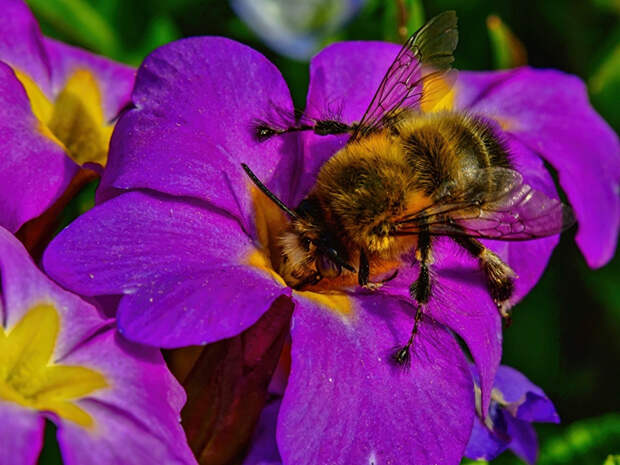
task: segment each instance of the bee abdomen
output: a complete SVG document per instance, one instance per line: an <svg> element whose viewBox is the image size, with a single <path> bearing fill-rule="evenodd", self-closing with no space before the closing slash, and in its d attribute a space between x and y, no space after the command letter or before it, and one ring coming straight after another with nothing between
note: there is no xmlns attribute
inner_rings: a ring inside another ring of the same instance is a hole
<svg viewBox="0 0 620 465"><path fill-rule="evenodd" d="M480 118L458 113L440 113L412 119L409 125L401 133L406 158L413 171L416 187L430 195L441 186L460 175L464 170L479 169L495 166L510 168L509 156L504 143L489 124Z"/></svg>

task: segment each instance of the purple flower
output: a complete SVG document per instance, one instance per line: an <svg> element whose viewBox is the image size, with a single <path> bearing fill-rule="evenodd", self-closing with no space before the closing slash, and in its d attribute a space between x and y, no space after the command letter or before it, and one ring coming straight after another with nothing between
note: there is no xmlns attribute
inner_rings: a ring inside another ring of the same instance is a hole
<svg viewBox="0 0 620 465"><path fill-rule="evenodd" d="M40 215L63 193L82 165L89 163L105 165L109 140L113 127L112 120L128 101L134 78L134 70L125 66L43 37L34 18L22 0L7 0L2 3L3 12L0 21L0 152L3 156L0 172L0 225L15 233L25 222Z"/></svg>
<svg viewBox="0 0 620 465"><path fill-rule="evenodd" d="M532 465L536 462L538 447L536 432L531 423L536 422L546 422L559 423L560 419L552 403L541 389L529 381L526 377L516 370L510 367L501 365L498 369L495 380L489 412L485 419L477 416L465 456L474 459L492 460L505 450L509 448L525 461ZM475 368L471 367L477 384L478 378ZM477 395L479 396L479 387L476 383Z"/></svg>
<svg viewBox="0 0 620 465"><path fill-rule="evenodd" d="M35 464L42 446L45 417L58 425L57 437L65 464L145 464L158 463L195 464L179 423L179 412L185 401L184 392L169 372L158 350L127 342L116 333L110 321L102 318L94 307L54 284L37 269L20 243L6 229L0 228L0 266L2 305L0 309L0 424L0 464Z"/></svg>
<svg viewBox="0 0 620 465"><path fill-rule="evenodd" d="M346 137L290 134L259 143L253 137L252 124L277 109L293 110L289 92L278 70L262 56L247 47L223 38L193 38L172 43L153 52L140 67L132 99L136 107L122 116L112 137L110 159L98 193L99 205L75 221L52 242L43 259L46 270L66 287L88 296L121 295L117 317L120 330L132 340L164 347L204 344L235 335L251 325L282 295L293 300L291 371L278 418L277 442L284 464L344 463L459 463L470 435L474 414L472 382L464 356L449 329L465 340L479 370L483 411L488 408L493 380L501 355L501 321L476 263L449 240L438 240L433 268L438 290L426 309L413 349L410 371L397 370L389 361L391 349L408 339L415 311L407 290L418 274L417 266L402 266L399 278L375 294L353 289L352 282L331 283L332 287L301 292L288 288L271 264L280 258L271 248L286 222L278 208L255 190L240 166L245 161L276 195L294 207L307 194L322 163L346 143ZM502 74L464 74L456 89L441 106L480 112L505 127L515 164L528 183L549 195L558 195L540 157L518 136L534 137L544 123L552 141L555 117L562 118L554 106L576 85L574 78L555 72L524 69ZM332 45L312 60L307 110L313 117L337 108L345 122L358 121L399 47L392 44L355 42ZM618 144L614 135L587 104L582 88L568 101L578 115L560 125L573 124L560 141L544 150L558 150L586 172L593 156L603 159L618 174ZM520 299L538 281L558 237L517 243L485 241L519 274L514 300ZM602 264L614 250L599 248L601 238L613 243L618 226L606 227L608 221L591 214L598 230L596 239L585 234L584 250ZM539 99L538 122L518 102L531 87L529 100ZM589 154L570 149L595 133L601 139ZM524 81L530 84L512 104L506 88ZM540 87L551 76L557 93L543 98ZM601 185L607 195L617 187L609 175ZM576 198L597 193L583 185ZM589 215L576 201L577 216ZM495 92L508 94L495 103ZM618 198L607 209L617 208Z"/></svg>

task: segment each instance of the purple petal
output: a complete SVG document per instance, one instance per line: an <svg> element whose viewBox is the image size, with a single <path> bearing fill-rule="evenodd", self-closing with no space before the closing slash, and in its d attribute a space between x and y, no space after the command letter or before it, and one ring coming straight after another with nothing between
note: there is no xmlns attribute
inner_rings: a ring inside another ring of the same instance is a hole
<svg viewBox="0 0 620 465"><path fill-rule="evenodd" d="M349 313L338 314L299 296L292 324L292 366L278 421L277 439L283 462L292 464L427 463L458 464L461 458L472 428L474 410L472 377L456 340L441 326L423 318L413 349L410 370L394 366L390 359L393 347L407 341L413 322L413 307L396 299L375 294L358 298Z"/></svg>
<svg viewBox="0 0 620 465"><path fill-rule="evenodd" d="M489 429L485 427L481 419L476 416L472 433L465 452L465 456L473 460L492 460L502 453L509 446L509 442L508 438L504 439L500 438L498 434L493 434ZM503 420L503 414L500 412L495 418ZM503 430L507 426L503 424Z"/></svg>
<svg viewBox="0 0 620 465"><path fill-rule="evenodd" d="M548 422L559 423L560 419L552 403L541 388L534 384L521 373L513 368L502 365L497 372L495 383L495 388L502 394L502 401L508 404L508 408L512 415L518 419L527 421Z"/></svg>
<svg viewBox="0 0 620 465"><path fill-rule="evenodd" d="M0 225L15 233L23 223L39 215L62 194L78 170L78 166L66 155L60 145L42 133L40 123L32 112L29 100L23 87L9 66L0 61L0 152L3 158L0 168Z"/></svg>
<svg viewBox="0 0 620 465"><path fill-rule="evenodd" d="M89 463L107 464L112 463L143 464L158 463L191 464L195 462L180 424L180 411L185 401L184 391L168 370L158 350L126 342L111 329L82 345L63 360L63 364L86 366L103 374L110 387L98 390L76 403L93 416L95 424L94 430L85 429L67 421L59 422L58 438L64 461L67 465Z"/></svg>
<svg viewBox="0 0 620 465"><path fill-rule="evenodd" d="M0 292L4 302L3 319L6 328L12 328L33 307L42 303L49 303L53 305L60 316L60 330L54 351L54 359L58 360L84 340L108 323L101 317L96 309L71 293L65 291L48 279L35 265L21 243L4 229L0 227L0 275L2 287ZM78 312L81 318L74 318L74 312Z"/></svg>
<svg viewBox="0 0 620 465"><path fill-rule="evenodd" d="M146 435L143 423L129 415L94 401L87 400L80 402L80 406L96 417L102 417L106 420L96 431L90 432L70 422L64 423L58 430L57 436L63 458L63 462L67 465L80 465L84 464L105 465L116 463L126 465L148 465L156 463L164 463L174 465L196 464L188 458L177 456L159 437Z"/></svg>
<svg viewBox="0 0 620 465"><path fill-rule="evenodd" d="M135 77L135 70L130 67L87 52L81 49L67 45L51 39L44 38L44 44L49 57L52 73L52 90L54 95L58 94L64 87L68 78L77 70L84 69L94 73L102 93L102 101L105 119L109 121L116 117L120 110L128 104Z"/></svg>
<svg viewBox="0 0 620 465"><path fill-rule="evenodd" d="M590 106L584 84L577 78L557 71L522 68L496 76L490 74L460 73L460 86L476 88L467 95L468 100L459 101L461 107L497 120L505 129L528 147L553 165L558 172L560 183L576 213L579 224L576 240L591 267L602 266L613 256L620 224L620 147L617 136ZM478 97L471 100L472 95L477 93Z"/></svg>
<svg viewBox="0 0 620 465"><path fill-rule="evenodd" d="M32 77L46 95L51 96L50 67L43 43L43 39L38 24L24 1L20 0L5 0L2 4L2 15L0 15L0 60L7 63Z"/></svg>
<svg viewBox="0 0 620 465"><path fill-rule="evenodd" d="M276 424L281 402L280 400L274 400L263 409L251 441L249 451L242 465L282 465L282 461L277 447L276 438Z"/></svg>
<svg viewBox="0 0 620 465"><path fill-rule="evenodd" d="M13 403L0 400L0 463L4 465L32 465L36 464L42 447L44 431L44 419L40 416L38 412L25 408Z"/></svg>
<svg viewBox="0 0 620 465"><path fill-rule="evenodd" d="M512 77L513 70L502 70L498 71L486 71L478 72L460 71L458 80L456 84L455 101L455 108L466 109L474 106L486 97L486 94Z"/></svg>
<svg viewBox="0 0 620 465"><path fill-rule="evenodd" d="M295 181L295 167L297 163L296 137L274 137L262 143L255 141L254 127L257 119L266 118L277 109L292 112L290 94L279 71L259 53L243 45L224 38L205 37L185 39L163 46L147 57L138 72L133 98L136 108L129 111L119 121L112 139L109 160L99 194L102 199L114 195L114 189L148 188L175 195L190 196L206 200L243 220L246 227L252 223L252 207L249 192L251 182L241 167L242 162L247 163L260 179L287 203Z"/></svg>
<svg viewBox="0 0 620 465"><path fill-rule="evenodd" d="M248 259L256 250L252 241L241 229L235 220L201 206L196 202L176 200L167 196L134 192L124 194L97 207L80 217L52 241L43 258L46 271L67 288L88 296L123 294L118 311L119 329L130 339L162 347L173 347L206 343L236 335L254 323L278 296L290 292L268 273L248 265Z"/></svg>
<svg viewBox="0 0 620 465"><path fill-rule="evenodd" d="M517 370L511 367L504 365L499 367L496 375L495 386L501 393L503 401L507 403L522 403L525 399L525 395L529 392L543 396L545 395L541 388L531 382L530 380Z"/></svg>
<svg viewBox="0 0 620 465"><path fill-rule="evenodd" d="M509 448L518 456L531 465L535 465L538 455L538 442L536 432L532 424L527 421L517 419L505 414L508 435L512 439L510 443Z"/></svg>
<svg viewBox="0 0 620 465"><path fill-rule="evenodd" d="M235 266L223 264L221 267L196 273L191 279L182 274L164 276L141 289L136 294L122 299L118 311L119 331L132 340L161 347L172 348L198 344L202 345L237 335L252 325L270 306L276 298L290 292L273 282L266 276L244 265ZM226 312L226 317L222 317L222 312Z"/></svg>

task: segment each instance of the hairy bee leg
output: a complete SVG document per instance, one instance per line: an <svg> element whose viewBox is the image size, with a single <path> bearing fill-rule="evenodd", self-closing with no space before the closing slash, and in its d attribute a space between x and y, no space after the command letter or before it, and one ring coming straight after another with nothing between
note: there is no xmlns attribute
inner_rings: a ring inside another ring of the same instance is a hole
<svg viewBox="0 0 620 465"><path fill-rule="evenodd" d="M360 248L360 253L358 273L358 281L360 286L365 287L367 286L369 282L370 268L369 264L368 259L364 250Z"/></svg>
<svg viewBox="0 0 620 465"><path fill-rule="evenodd" d="M453 237L453 240L463 247L474 257L478 259L481 268L485 274L489 291L502 317L510 324L510 306L509 301L514 292L514 283L516 275L512 269L497 255L474 238L463 236L458 237Z"/></svg>
<svg viewBox="0 0 620 465"><path fill-rule="evenodd" d="M258 141L262 142L270 138L275 135L281 135L294 132L298 132L302 131L313 130L313 126L294 126L284 129L279 129L273 128L265 124L261 124L255 127L255 136Z"/></svg>
<svg viewBox="0 0 620 465"><path fill-rule="evenodd" d="M418 332L420 323L425 307L429 300L431 293L431 284L430 269L431 259L431 236L426 232L420 232L418 239L418 246L416 250L416 257L420 266L420 273L418 279L411 285L410 290L411 297L415 299L417 303L416 314L415 313L414 324L408 342L403 346L397 349L393 355L395 362L400 365L404 365L408 363L410 359L410 349Z"/></svg>
<svg viewBox="0 0 620 465"><path fill-rule="evenodd" d="M259 142L264 141L275 135L281 135L294 132L308 131L312 131L316 134L322 136L350 133L354 131L357 125L349 125L336 120L317 120L314 125L307 125L293 126L283 129L274 128L262 123L255 128L255 135Z"/></svg>

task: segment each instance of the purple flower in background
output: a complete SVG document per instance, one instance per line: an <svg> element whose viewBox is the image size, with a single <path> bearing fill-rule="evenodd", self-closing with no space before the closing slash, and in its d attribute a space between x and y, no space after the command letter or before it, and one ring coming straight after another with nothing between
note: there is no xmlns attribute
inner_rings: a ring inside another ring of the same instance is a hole
<svg viewBox="0 0 620 465"><path fill-rule="evenodd" d="M109 140L113 127L112 120L128 101L136 71L128 67L43 37L34 18L22 0L4 0L0 20L0 152L3 158L0 167L0 225L15 233L25 222L40 215L63 193L83 164L90 163L105 165Z"/></svg>
<svg viewBox="0 0 620 465"><path fill-rule="evenodd" d="M185 400L184 392L169 372L158 350L127 342L116 333L109 320L102 319L94 307L54 284L38 270L21 244L6 229L0 228L0 267L2 304L0 313L0 463L26 465L36 463L42 446L44 423L46 417L58 426L57 436L64 463L70 465L123 463L136 465L158 463L195 464L179 423L179 412Z"/></svg>
<svg viewBox="0 0 620 465"><path fill-rule="evenodd" d="M136 106L121 117L111 142L110 158L98 192L99 205L76 220L52 242L43 259L46 270L65 286L87 296L121 295L117 316L119 329L132 340L165 347L205 344L236 335L251 325L282 295L293 300L291 371L278 416L277 441L284 464L348 463L459 463L469 439L474 418L473 385L465 358L449 329L466 341L480 375L482 411L487 411L501 352L501 322L476 261L461 253L450 241L438 241L433 269L439 291L427 307L414 345L410 372L396 369L389 361L391 349L407 340L415 311L407 290L418 274L417 266L402 266L400 276L378 293L362 292L347 282L311 292L291 290L271 265L279 259L274 244L286 222L279 210L256 190L239 165L246 162L277 196L293 207L307 194L322 163L347 142L344 136L321 137L311 134L291 134L257 143L251 127L275 109L293 110L289 92L278 70L261 55L244 46L223 38L193 38L172 43L153 52L139 69L132 100ZM516 166L529 184L551 196L558 195L538 153L552 160L561 151L568 167L582 165L586 173L594 157L607 165L608 174L598 191L582 184L566 186L579 218L595 224L579 232L584 252L600 265L612 255L619 218L593 214L581 202L587 197L617 213L619 199L611 196L619 179L618 144L614 134L592 110L577 79L557 72L524 69L503 73L464 73L455 90L441 104L441 108L467 110L495 120L503 127ZM332 45L313 59L306 111L313 117L337 107L345 123L359 119L399 48L393 44L355 42ZM518 243L485 241L517 272L515 302L538 281L558 237ZM575 150L596 135L598 141L588 154ZM561 181L568 183L563 166L557 166ZM556 143L554 131L562 128L562 139ZM561 106L570 103L570 112Z"/></svg>
<svg viewBox="0 0 620 465"><path fill-rule="evenodd" d="M537 458L538 448L536 432L532 424L534 422L546 422L559 423L560 419L552 403L541 389L529 381L523 374L508 366L500 366L497 372L493 390L489 413L484 420L477 416L465 456L474 459L492 460L508 448L529 464L534 464ZM474 366L472 366L478 396L479 396L478 377Z"/></svg>
<svg viewBox="0 0 620 465"><path fill-rule="evenodd" d="M354 16L364 4L364 0L309 0L302 2L292 2L284 0L231 0L231 5L235 11L253 31L273 49L282 54L300 60L307 60L319 49L322 40L330 34L335 32Z"/></svg>

